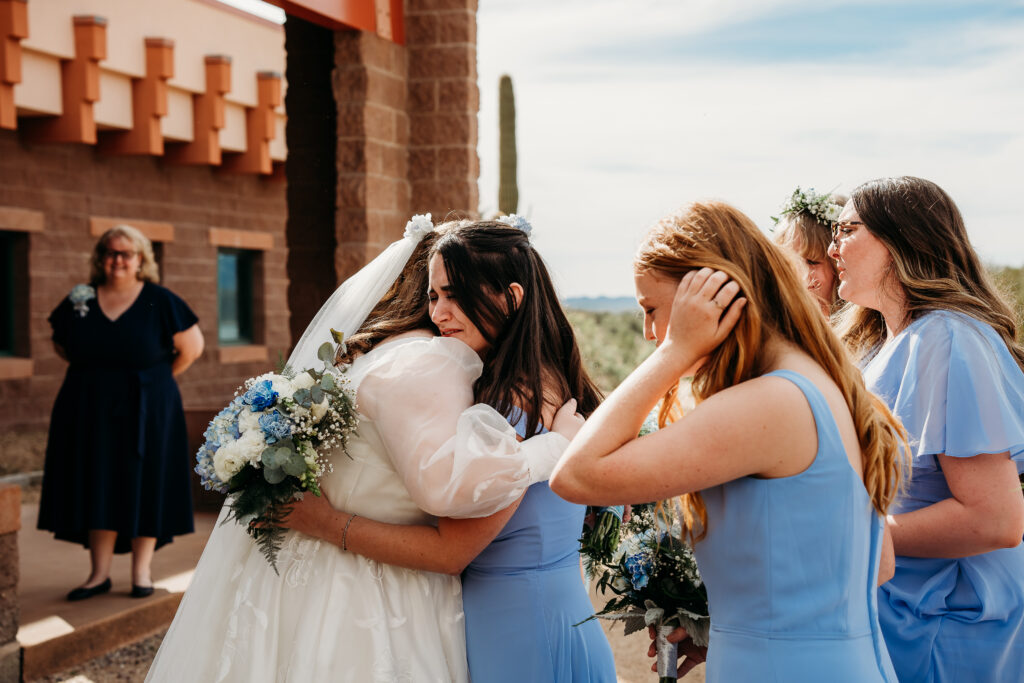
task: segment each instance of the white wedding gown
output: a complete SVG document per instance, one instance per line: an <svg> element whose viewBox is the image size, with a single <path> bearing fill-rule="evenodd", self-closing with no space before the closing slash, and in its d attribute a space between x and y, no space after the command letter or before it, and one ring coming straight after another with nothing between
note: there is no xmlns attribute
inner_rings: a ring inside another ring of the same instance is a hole
<svg viewBox="0 0 1024 683"><path fill-rule="evenodd" d="M278 557L279 577L238 523L217 524L146 680L171 683L194 682L443 682L468 680L460 578L384 565L290 530ZM436 515L469 517L490 514L514 502L532 482L522 450L544 451L553 463L568 442L556 433L519 443L507 421L488 406L472 406L472 383L482 370L479 358L466 346L456 340L418 336L389 341L356 360L347 374L358 393L360 416L358 435L349 440L348 455L339 451L332 456L333 470L320 482L324 494L334 507L385 522L404 524L436 524Z"/></svg>

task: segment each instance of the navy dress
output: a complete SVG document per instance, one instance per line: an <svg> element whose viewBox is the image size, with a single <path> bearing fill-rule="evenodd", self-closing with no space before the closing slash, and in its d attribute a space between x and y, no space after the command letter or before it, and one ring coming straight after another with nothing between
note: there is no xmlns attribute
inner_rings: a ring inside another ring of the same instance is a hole
<svg viewBox="0 0 1024 683"><path fill-rule="evenodd" d="M133 304L116 320L107 319L94 296L76 307L67 296L50 316L54 342L63 347L70 364L52 411L40 504L38 528L54 532L56 538L88 546L88 533L90 529L117 530L116 553L130 552L132 537L157 537L157 547L171 541L173 536L193 532L189 453L181 397L172 373L173 335L194 325L199 319L179 297L163 287L147 282Z"/></svg>

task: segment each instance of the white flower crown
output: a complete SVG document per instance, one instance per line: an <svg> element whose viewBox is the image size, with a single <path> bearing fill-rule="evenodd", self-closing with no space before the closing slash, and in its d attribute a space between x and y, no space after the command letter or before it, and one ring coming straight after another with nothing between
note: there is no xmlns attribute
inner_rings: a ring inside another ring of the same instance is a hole
<svg viewBox="0 0 1024 683"><path fill-rule="evenodd" d="M526 234L528 238L532 232L532 225L524 218L516 214L511 214L509 215L504 215L497 218L496 221L503 223L509 226L520 230Z"/></svg>
<svg viewBox="0 0 1024 683"><path fill-rule="evenodd" d="M830 194L817 194L812 187L805 191L798 186L781 209L779 216L772 216L773 223L777 224L783 216L796 215L804 211L808 213L825 226L830 227L837 221L842 210L841 206L833 202Z"/></svg>
<svg viewBox="0 0 1024 683"><path fill-rule="evenodd" d="M423 238L427 234L434 230L434 225L432 221L431 214L414 215L407 223L402 237L412 237L418 240Z"/></svg>

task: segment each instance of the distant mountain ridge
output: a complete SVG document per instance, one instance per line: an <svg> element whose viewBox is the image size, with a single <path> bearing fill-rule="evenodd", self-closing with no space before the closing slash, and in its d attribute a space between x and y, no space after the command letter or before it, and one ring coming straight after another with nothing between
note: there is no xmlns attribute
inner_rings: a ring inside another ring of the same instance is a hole
<svg viewBox="0 0 1024 683"><path fill-rule="evenodd" d="M631 312L639 310L635 299L631 297L609 297L602 296L598 297L577 297L564 299L562 302L566 308L585 311L600 312L622 312L626 311Z"/></svg>

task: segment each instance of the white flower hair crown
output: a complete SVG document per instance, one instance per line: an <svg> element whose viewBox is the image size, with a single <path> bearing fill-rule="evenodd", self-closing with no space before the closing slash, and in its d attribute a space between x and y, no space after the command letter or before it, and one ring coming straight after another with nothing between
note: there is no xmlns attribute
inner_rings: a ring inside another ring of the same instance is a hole
<svg viewBox="0 0 1024 683"><path fill-rule="evenodd" d="M525 233L529 237L532 232L532 225L524 218L516 214L511 214L509 215L504 215L497 218L496 221L507 225L510 227L518 229Z"/></svg>
<svg viewBox="0 0 1024 683"><path fill-rule="evenodd" d="M841 206L833 202L830 194L817 194L812 187L805 191L798 186L780 211L780 215L771 217L774 223L778 224L782 217L789 215L796 215L804 211L808 213L825 226L830 228L837 221L842 210Z"/></svg>
<svg viewBox="0 0 1024 683"><path fill-rule="evenodd" d="M403 237L411 237L420 240L426 235L434 230L434 225L432 221L431 214L415 215L407 222Z"/></svg>

